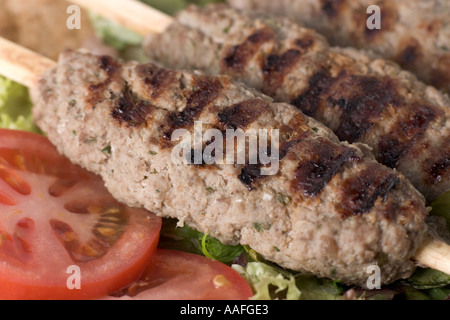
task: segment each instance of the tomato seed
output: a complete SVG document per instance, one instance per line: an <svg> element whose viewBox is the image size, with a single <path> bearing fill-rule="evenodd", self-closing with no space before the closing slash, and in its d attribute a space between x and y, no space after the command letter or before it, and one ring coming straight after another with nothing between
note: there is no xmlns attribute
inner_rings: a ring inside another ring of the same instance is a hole
<svg viewBox="0 0 450 320"><path fill-rule="evenodd" d="M101 206L97 205L91 205L87 207L88 212L92 214L97 214L102 212L103 208Z"/></svg>
<svg viewBox="0 0 450 320"><path fill-rule="evenodd" d="M24 263L28 262L32 256L32 252L30 242L30 237L34 229L34 221L29 218L24 218L17 222L13 235L5 232L0 232L0 251L5 254L18 260Z"/></svg>
<svg viewBox="0 0 450 320"><path fill-rule="evenodd" d="M95 229L103 236L106 237L111 237L116 235L116 230L112 228L104 227L99 227Z"/></svg>
<svg viewBox="0 0 450 320"><path fill-rule="evenodd" d="M100 253L94 248L92 246L86 245L87 246L83 246L82 251L84 256L87 257L91 257L89 258L95 257L99 257L100 255Z"/></svg>
<svg viewBox="0 0 450 320"><path fill-rule="evenodd" d="M55 197L59 197L66 193L66 192L76 184L76 181L72 180L59 179L49 187L48 191L51 196Z"/></svg>
<svg viewBox="0 0 450 320"><path fill-rule="evenodd" d="M56 235L71 257L76 262L84 262L93 260L102 257L108 250L119 238L123 233L128 222L128 218L125 211L118 204L108 205L85 205L78 202L65 204L65 208L72 213L81 213L100 214L98 222L92 229L93 236L86 243L81 244L77 234L68 224L58 220L51 220L51 225Z"/></svg>
<svg viewBox="0 0 450 320"><path fill-rule="evenodd" d="M26 171L25 159L24 158L22 154L16 154L14 157L14 162L17 168L22 171Z"/></svg>
<svg viewBox="0 0 450 320"><path fill-rule="evenodd" d="M115 214L120 213L120 209L116 207L112 207L106 210L105 211L104 213L107 214Z"/></svg>
<svg viewBox="0 0 450 320"><path fill-rule="evenodd" d="M0 178L13 188L14 190L23 195L29 195L31 192L31 188L29 184L24 180L12 169L0 164Z"/></svg>
<svg viewBox="0 0 450 320"><path fill-rule="evenodd" d="M229 280L223 275L219 274L220 275L216 275L213 279L213 283L216 288L228 287L232 285L231 284Z"/></svg>

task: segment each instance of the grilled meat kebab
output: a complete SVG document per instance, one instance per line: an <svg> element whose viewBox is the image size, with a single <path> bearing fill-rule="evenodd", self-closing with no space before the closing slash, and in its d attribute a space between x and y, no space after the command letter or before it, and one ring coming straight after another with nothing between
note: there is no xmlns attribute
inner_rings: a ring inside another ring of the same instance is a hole
<svg viewBox="0 0 450 320"><path fill-rule="evenodd" d="M450 94L450 2L446 0L355 0L281 0L277 1L265 0L227 0L231 5L242 10L263 13L269 13L291 18L294 21L313 29L326 36L330 43L337 46L349 46L371 50L384 59L394 60L404 68L416 74L421 80ZM373 5L377 5L380 9L380 29L367 27L367 21L374 12L367 9Z"/></svg>
<svg viewBox="0 0 450 320"><path fill-rule="evenodd" d="M306 29L286 19L251 17L224 5L212 5L205 8L192 6L178 15L176 20L163 34L152 34L147 37L145 45L149 57L170 68L197 69L210 75L226 74L272 97L277 101L293 104L307 115L315 118L333 130L340 140L352 143L359 142L369 145L378 161L403 173L426 198L430 203L450 187L450 99L439 91L422 83L411 73L400 69L397 64L376 58L357 49L330 47L324 37L310 29Z"/></svg>
<svg viewBox="0 0 450 320"><path fill-rule="evenodd" d="M88 53L68 51L62 54L57 65L46 73L33 93L35 102L34 115L37 123L61 152L74 162L102 176L109 191L119 200L131 206L142 206L160 216L174 218L216 238L226 244L247 244L267 259L287 268L307 272L365 287L369 265L378 265L381 270L381 283L387 283L411 275L416 265L411 259L427 233L425 199L402 174L377 162L365 145L340 142L333 132L317 121L305 115L292 105L272 102L270 98L242 85L235 84L228 76L213 77L198 73L165 69L151 63L121 62L106 56L96 56ZM224 133L228 130L279 130L279 171L274 175L261 175L264 164L205 164L175 164L171 152L179 143L170 138L175 129L185 128L192 136L195 121L203 121L203 132L214 127Z"/></svg>

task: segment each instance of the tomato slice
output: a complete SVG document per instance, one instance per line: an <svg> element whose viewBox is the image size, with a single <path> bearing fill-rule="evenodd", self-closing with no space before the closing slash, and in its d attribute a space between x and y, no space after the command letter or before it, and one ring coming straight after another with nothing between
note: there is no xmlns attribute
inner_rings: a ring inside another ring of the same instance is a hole
<svg viewBox="0 0 450 320"><path fill-rule="evenodd" d="M66 158L60 155L47 138L36 134L12 130L0 129L0 299L90 299L102 297L123 287L136 280L148 264L157 247L162 219L145 210L127 207L115 200L106 189L101 178L73 164Z"/></svg>
<svg viewBox="0 0 450 320"><path fill-rule="evenodd" d="M173 250L163 249L158 249L151 262L139 279L126 288L105 299L110 300L118 299L125 300L248 300L252 295L252 291L248 283L238 273L228 266L220 262L195 254Z"/></svg>

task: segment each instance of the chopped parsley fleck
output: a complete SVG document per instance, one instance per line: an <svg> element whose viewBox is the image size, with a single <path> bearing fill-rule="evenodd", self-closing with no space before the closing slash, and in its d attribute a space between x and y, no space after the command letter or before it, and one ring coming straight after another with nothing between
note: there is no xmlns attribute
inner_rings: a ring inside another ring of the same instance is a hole
<svg viewBox="0 0 450 320"><path fill-rule="evenodd" d="M206 191L210 193L212 193L216 191L216 190L211 187L206 187Z"/></svg>
<svg viewBox="0 0 450 320"><path fill-rule="evenodd" d="M101 150L102 152L106 154L111 155L111 146L109 145L107 146Z"/></svg>
<svg viewBox="0 0 450 320"><path fill-rule="evenodd" d="M84 142L88 144L92 144L97 142L97 138L95 137L89 137L85 139Z"/></svg>
<svg viewBox="0 0 450 320"><path fill-rule="evenodd" d="M285 195L281 193L276 193L276 200L283 205L286 206L291 202L291 197L287 195Z"/></svg>
<svg viewBox="0 0 450 320"><path fill-rule="evenodd" d="M149 151L149 154L153 155L157 155L158 153L154 151Z"/></svg>
<svg viewBox="0 0 450 320"><path fill-rule="evenodd" d="M265 230L269 230L271 225L268 223L262 223L254 222L253 224L253 228L258 232L264 231Z"/></svg>

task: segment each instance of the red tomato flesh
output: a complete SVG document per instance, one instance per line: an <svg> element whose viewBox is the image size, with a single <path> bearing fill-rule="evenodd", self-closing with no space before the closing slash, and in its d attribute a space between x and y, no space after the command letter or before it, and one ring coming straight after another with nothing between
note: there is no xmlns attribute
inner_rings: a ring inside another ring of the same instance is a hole
<svg viewBox="0 0 450 320"><path fill-rule="evenodd" d="M120 289L137 279L147 265L156 250L162 219L145 210L127 207L114 199L105 188L102 179L73 164L66 158L60 155L47 138L36 134L12 130L0 129L0 299L89 299L98 298Z"/></svg>
<svg viewBox="0 0 450 320"><path fill-rule="evenodd" d="M127 300L248 300L252 295L252 291L249 285L238 273L228 266L220 262L195 254L172 250L162 249L158 249L151 262L139 279L125 289L115 295L117 297L107 297L108 300L118 299Z"/></svg>

